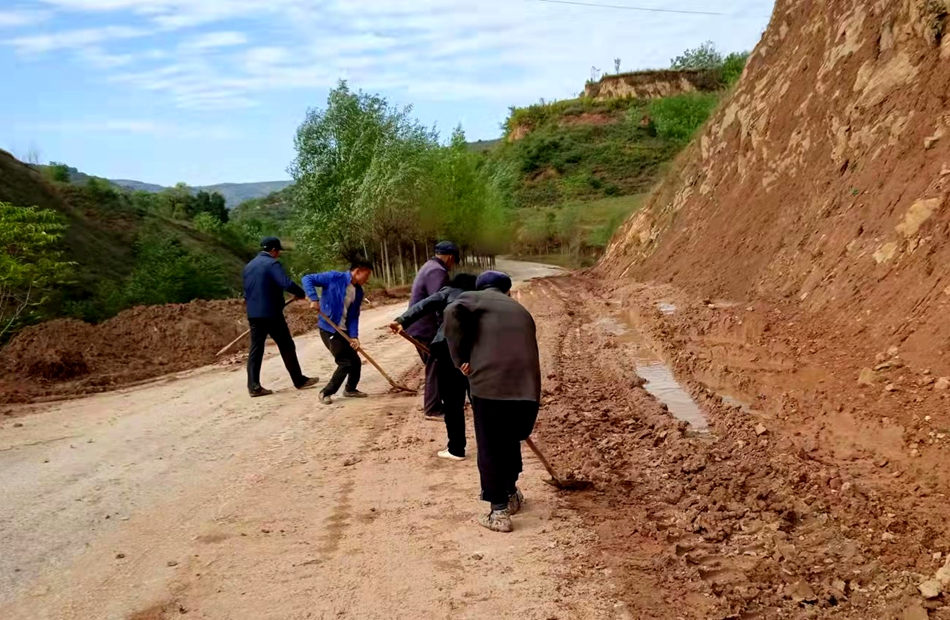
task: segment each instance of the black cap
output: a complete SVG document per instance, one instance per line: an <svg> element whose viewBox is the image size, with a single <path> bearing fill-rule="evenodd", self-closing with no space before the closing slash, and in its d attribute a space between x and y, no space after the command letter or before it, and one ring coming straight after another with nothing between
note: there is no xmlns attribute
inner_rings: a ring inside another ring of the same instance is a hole
<svg viewBox="0 0 950 620"><path fill-rule="evenodd" d="M449 241L443 241L436 244L435 249L435 255L443 255L452 256L457 260L459 259L460 251L457 245Z"/></svg>
<svg viewBox="0 0 950 620"><path fill-rule="evenodd" d="M503 272L497 271L486 271L477 277L476 286L477 290L482 291L491 288L497 289L503 293L507 293L512 288L512 281L509 275Z"/></svg>
<svg viewBox="0 0 950 620"><path fill-rule="evenodd" d="M282 251L282 247L279 238L271 236L272 237L266 237L261 240L261 246L264 251L270 251L275 250Z"/></svg>

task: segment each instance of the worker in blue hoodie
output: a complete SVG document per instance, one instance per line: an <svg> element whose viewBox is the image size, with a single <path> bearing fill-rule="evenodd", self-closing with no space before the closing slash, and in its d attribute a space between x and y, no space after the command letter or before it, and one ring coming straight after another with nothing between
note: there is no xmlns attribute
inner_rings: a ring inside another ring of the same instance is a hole
<svg viewBox="0 0 950 620"><path fill-rule="evenodd" d="M372 275L372 264L362 259L353 260L350 271L332 271L305 275L302 279L303 288L313 308L317 308L349 336L349 341L341 335L321 316L318 322L320 335L325 345L334 357L337 367L330 380L321 392L321 402L328 405L332 403L332 398L346 381L344 396L352 398L366 397L365 393L358 390L362 363L357 352L359 348L359 321L361 306L364 296L363 287ZM322 288L322 295L318 295L317 288Z"/></svg>

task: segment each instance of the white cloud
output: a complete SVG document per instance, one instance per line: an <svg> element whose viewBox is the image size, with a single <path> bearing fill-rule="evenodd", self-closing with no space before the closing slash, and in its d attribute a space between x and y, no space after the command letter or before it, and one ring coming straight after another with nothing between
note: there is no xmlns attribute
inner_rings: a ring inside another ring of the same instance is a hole
<svg viewBox="0 0 950 620"><path fill-rule="evenodd" d="M26 36L9 41L19 52L35 54L70 48L92 68L123 71L106 76L108 80L165 96L178 107L194 109L249 107L268 94L291 89L319 89L332 86L340 76L352 80L353 86L431 100L474 100L507 104L571 96L580 90L593 65L611 71L614 57L621 57L624 70L667 66L671 57L712 37L722 50L751 49L766 24L771 0L720 0L716 9L729 15L722 17L657 14L507 0L325 0L319 3L303 0L39 0L55 10L92 16L104 25L98 28ZM111 49L119 40L153 35L148 50L130 53ZM704 9L700 0L679 0L677 8ZM278 41L274 44L247 47L250 41Z"/></svg>
<svg viewBox="0 0 950 620"><path fill-rule="evenodd" d="M36 54L47 53L64 49L86 48L117 39L127 39L147 36L150 31L126 26L104 26L106 27L64 31L55 33L18 37L8 41L20 54Z"/></svg>
<svg viewBox="0 0 950 620"><path fill-rule="evenodd" d="M187 49L202 50L244 45L247 41L247 36L239 32L228 31L226 32L214 32L203 34L188 40L184 43L183 47Z"/></svg>
<svg viewBox="0 0 950 620"><path fill-rule="evenodd" d="M0 11L0 28L7 27L20 27L32 25L45 21L50 18L50 13L45 11Z"/></svg>
<svg viewBox="0 0 950 620"><path fill-rule="evenodd" d="M61 133L87 133L94 134L101 133L134 134L162 137L193 138L203 137L211 139L227 139L235 137L235 133L229 129L217 126L204 126L200 127L184 126L172 123L164 123L151 120L129 119L94 119L82 121L70 121L36 124L30 128L38 132Z"/></svg>

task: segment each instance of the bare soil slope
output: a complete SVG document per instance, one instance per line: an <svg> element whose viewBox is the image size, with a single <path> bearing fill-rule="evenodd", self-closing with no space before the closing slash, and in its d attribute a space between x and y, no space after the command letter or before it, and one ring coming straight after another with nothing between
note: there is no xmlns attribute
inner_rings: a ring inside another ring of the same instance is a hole
<svg viewBox="0 0 950 620"><path fill-rule="evenodd" d="M646 281L660 279L702 296L793 301L831 330L870 340L883 346L900 345L902 357L922 367L950 373L946 311L950 296L950 247L948 243L950 170L950 118L946 96L950 89L950 44L947 0L862 1L858 0L778 0L769 27L752 55L734 96L726 101L648 204L613 240L603 265L609 277Z"/></svg>

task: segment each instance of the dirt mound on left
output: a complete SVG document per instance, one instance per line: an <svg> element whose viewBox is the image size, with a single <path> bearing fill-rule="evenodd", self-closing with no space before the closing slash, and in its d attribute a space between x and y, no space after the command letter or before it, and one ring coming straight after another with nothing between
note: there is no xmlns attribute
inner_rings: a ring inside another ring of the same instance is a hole
<svg viewBox="0 0 950 620"><path fill-rule="evenodd" d="M5 372L0 378L0 401L20 402L37 397L99 391L114 386L203 365L214 361L215 353L246 329L243 305L238 299L132 308L97 326L70 319L54 320L26 329L12 340L0 355Z"/></svg>

